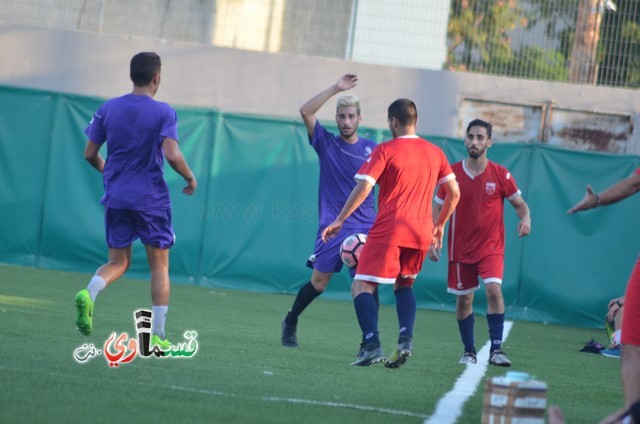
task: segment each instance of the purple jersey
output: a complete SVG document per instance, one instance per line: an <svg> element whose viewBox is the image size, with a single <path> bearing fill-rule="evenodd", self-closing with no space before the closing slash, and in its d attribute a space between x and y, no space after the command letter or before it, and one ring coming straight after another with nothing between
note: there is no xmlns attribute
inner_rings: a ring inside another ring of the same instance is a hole
<svg viewBox="0 0 640 424"><path fill-rule="evenodd" d="M103 174L103 181L105 193L100 203L110 208L127 209L142 211L147 210L167 209L171 207L169 191L163 175L164 163L164 155L161 144L165 138L177 139L177 116L175 110L166 103L159 102L146 95L127 94L107 101L98 109L85 132L91 142L98 144L107 143L107 157Z"/></svg>
<svg viewBox="0 0 640 424"><path fill-rule="evenodd" d="M369 157L376 144L376 142L359 137L357 142L353 144L347 143L337 136L327 131L317 120L310 143L318 154L320 165L319 190L319 225L325 226L333 222L338 215L356 184L354 177L362 165ZM370 227L375 219L373 189L358 209L345 221L343 228L353 228Z"/></svg>

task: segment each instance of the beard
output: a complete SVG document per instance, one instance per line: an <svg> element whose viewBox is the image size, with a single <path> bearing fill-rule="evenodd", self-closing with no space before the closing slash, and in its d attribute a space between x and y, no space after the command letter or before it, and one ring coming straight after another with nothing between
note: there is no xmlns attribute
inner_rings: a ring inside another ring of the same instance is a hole
<svg viewBox="0 0 640 424"><path fill-rule="evenodd" d="M348 128L350 129L341 128L339 129L340 133L340 135L344 138L349 138L355 134L357 130L357 126L356 128Z"/></svg>
<svg viewBox="0 0 640 424"><path fill-rule="evenodd" d="M487 148L485 147L481 149L477 149L467 148L468 154L470 158L475 159L479 158L481 156L485 153Z"/></svg>

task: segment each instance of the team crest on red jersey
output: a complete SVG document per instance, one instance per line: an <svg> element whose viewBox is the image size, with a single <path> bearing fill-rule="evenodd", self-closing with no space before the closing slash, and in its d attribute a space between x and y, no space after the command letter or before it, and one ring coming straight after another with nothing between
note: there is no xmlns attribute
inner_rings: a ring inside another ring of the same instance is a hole
<svg viewBox="0 0 640 424"><path fill-rule="evenodd" d="M496 189L496 183L492 182L487 182L486 185L485 190L486 188L486 192L488 195L492 195L495 193Z"/></svg>

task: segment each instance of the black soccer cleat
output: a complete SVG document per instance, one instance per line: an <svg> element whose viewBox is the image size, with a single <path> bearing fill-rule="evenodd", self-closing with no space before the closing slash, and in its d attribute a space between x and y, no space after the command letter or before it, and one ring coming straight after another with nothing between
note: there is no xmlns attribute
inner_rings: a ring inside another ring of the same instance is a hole
<svg viewBox="0 0 640 424"><path fill-rule="evenodd" d="M299 347L297 340L296 333L297 330L296 325L291 326L286 323L286 317L282 322L281 327L282 325L281 340L282 346L295 348Z"/></svg>
<svg viewBox="0 0 640 424"><path fill-rule="evenodd" d="M358 366L367 366L378 363L384 362L386 359L383 351L379 343L370 343L366 345L364 352L355 362L351 363L351 365Z"/></svg>

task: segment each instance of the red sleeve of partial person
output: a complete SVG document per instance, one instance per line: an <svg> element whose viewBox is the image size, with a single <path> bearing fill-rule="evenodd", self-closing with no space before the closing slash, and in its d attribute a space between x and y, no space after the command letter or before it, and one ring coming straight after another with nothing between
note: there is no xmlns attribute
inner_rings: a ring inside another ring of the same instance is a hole
<svg viewBox="0 0 640 424"><path fill-rule="evenodd" d="M640 168L639 168L634 171L636 174L640 174Z"/></svg>
<svg viewBox="0 0 640 424"><path fill-rule="evenodd" d="M369 158L362 165L355 177L357 180L366 179L373 185L374 185L384 170L386 163L385 155L383 154L381 145L377 145L373 150Z"/></svg>
<svg viewBox="0 0 640 424"><path fill-rule="evenodd" d="M452 169L450 165L446 156L442 150L440 150L441 160L441 165L438 177L438 181L441 181L443 178L448 176L453 173Z"/></svg>

